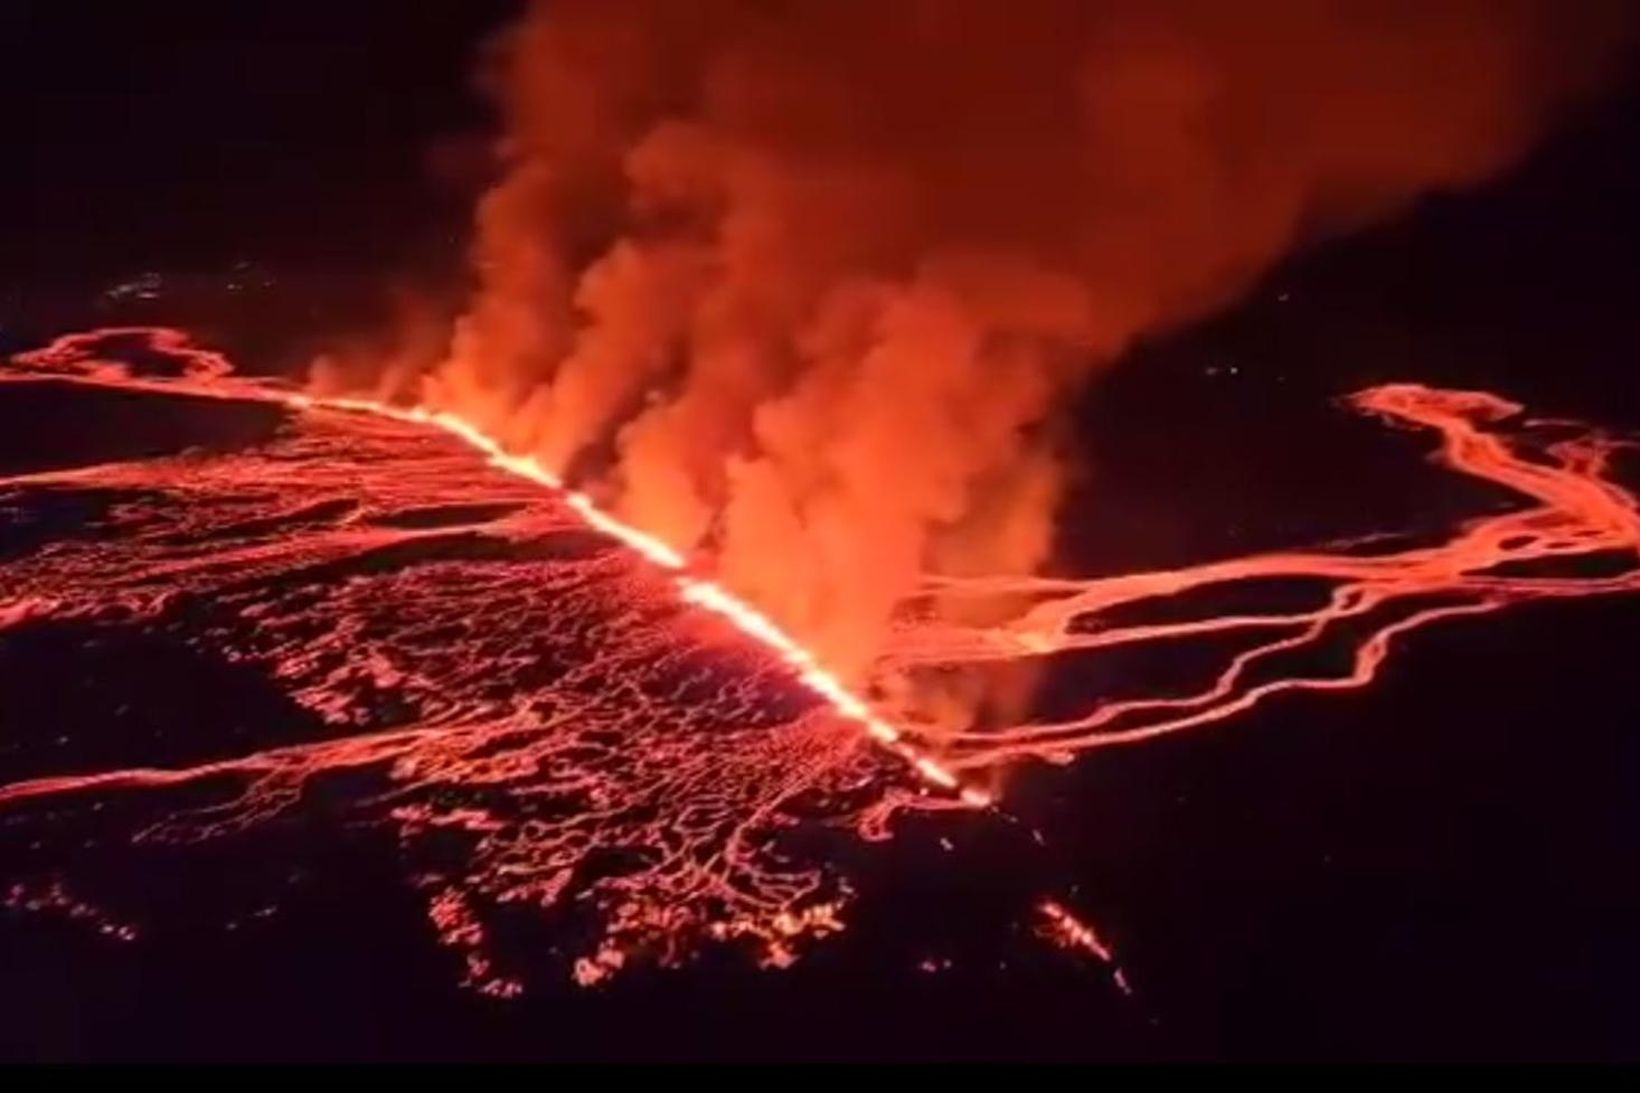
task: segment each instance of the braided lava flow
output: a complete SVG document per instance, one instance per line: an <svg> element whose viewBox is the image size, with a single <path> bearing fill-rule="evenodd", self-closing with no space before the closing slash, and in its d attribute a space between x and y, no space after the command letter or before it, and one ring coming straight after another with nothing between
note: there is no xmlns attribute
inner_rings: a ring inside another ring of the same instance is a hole
<svg viewBox="0 0 1640 1093"><path fill-rule="evenodd" d="M414 875L443 939L464 952L472 984L501 995L521 988L492 958L486 922L509 905L580 916L595 924L571 970L583 984L603 978L636 956L672 963L704 939L745 941L768 963L788 963L803 940L835 930L848 885L827 863L793 849L787 833L811 822L877 834L895 810L988 807L987 777L1024 757L1053 760L1222 720L1284 690L1357 688L1373 678L1396 636L1426 623L1527 601L1639 590L1637 502L1607 476L1620 441L1563 422L1540 444L1542 430L1506 428L1520 408L1493 395L1397 384L1354 395L1355 408L1440 436L1439 462L1524 496L1521 508L1468 521L1443 541L1392 552L1276 552L1179 569L1096 579L928 577L926 600L986 597L1026 605L1012 622L977 627L937 621L953 613L912 609L880 659L883 672L914 672L1160 643L1246 638L1214 677L1187 693L1109 700L1061 719L972 729L933 744L883 719L753 607L692 571L681 557L446 412L310 396L245 376L173 330L115 329L70 336L16 359L0 379L272 404L290 412L272 436L250 446L0 477L0 512L76 497L91 514L79 528L0 561L0 634L74 623L179 634L218 659L260 671L290 698L310 738L178 764L44 776L0 786L0 805L24 807L77 791L214 786L220 798L143 831L138 839L190 839L234 830L288 811L321 779L345 771L381 775L355 802L360 814L386 822L404 845L459 843ZM1116 622L1117 609L1190 602L1195 591L1272 579L1323 582L1330 591L1310 609ZM1284 661L1346 632L1352 661L1344 674L1302 672ZM1103 956L1094 934L1051 901L1041 909L1058 937ZM1562 570L1614 557L1622 567L1599 577ZM129 361L164 359L163 376Z"/></svg>
<svg viewBox="0 0 1640 1093"><path fill-rule="evenodd" d="M1432 430L1442 441L1434 459L1441 466L1506 488L1532 504L1471 520L1440 542L1386 553L1278 551L1177 569L1084 580L1038 578L928 579L928 595L946 597L1013 595L1031 603L1008 623L981 629L924 625L905 631L883 661L899 669L1105 651L1157 642L1254 636L1205 684L1182 695L1112 699L1063 719L958 734L950 743L953 769L990 768L1028 756L1060 763L1090 749L1142 741L1228 718L1282 692L1348 690L1372 681L1397 636L1440 619L1483 614L1520 603L1640 590L1640 516L1634 495L1607 478L1614 453L1636 445L1568 422L1536 422L1511 434L1494 431L1521 413L1523 407L1491 394L1395 383L1362 391L1348 399L1353 408L1399 425ZM1188 602L1189 594L1242 583L1319 581L1330 589L1316 606L1301 611L1179 614L1165 621L1118 625L1103 621L1112 611L1150 604ZM1330 638L1348 646L1350 667L1340 674L1318 675L1283 668L1282 659L1322 648ZM1532 429L1571 434L1532 444ZM1604 576L1579 575L1578 565L1604 565Z"/></svg>

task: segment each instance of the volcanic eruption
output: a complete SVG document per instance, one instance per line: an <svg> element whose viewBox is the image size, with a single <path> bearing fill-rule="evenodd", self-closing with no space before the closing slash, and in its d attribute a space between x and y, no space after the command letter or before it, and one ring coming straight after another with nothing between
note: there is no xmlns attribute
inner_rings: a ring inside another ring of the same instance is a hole
<svg viewBox="0 0 1640 1093"><path fill-rule="evenodd" d="M510 906L594 921L571 974L592 983L639 955L673 962L704 940L750 939L765 962L786 963L802 939L839 929L848 878L787 836L805 824L880 834L898 811L1005 808L1000 771L1221 721L1286 690L1344 690L1369 683L1400 633L1525 602L1639 589L1640 512L1610 466L1627 441L1578 424L1534 422L1502 395L1401 383L1354 393L1348 405L1434 441L1440 466L1511 491L1517 504L1411 545L1302 547L1149 572L1080 579L1052 557L1056 510L1077 467L1066 443L1074 394L1138 341L1227 305L1291 250L1395 214L1424 193L1472 184L1513 163L1552 119L1598 89L1623 40L1619 6L1508 2L1015 3L704 2L539 3L497 42L485 73L504 110L498 179L476 212L472 295L446 339L398 352L337 352L317 362L307 388L246 376L175 330L91 331L18 357L5 380L270 406L270 434L237 449L24 473L0 479L8 497L76 496L93 510L84 530L4 561L0 630L73 623L189 628L217 655L270 677L303 715L307 736L170 764L40 774L0 787L0 805L36 808L67 795L207 784L214 798L144 830L143 839L199 838L286 813L343 771L367 777L345 793L356 811L416 847L457 843L411 870L445 939L465 951L472 983L499 995L521 988L488 951L485 923ZM1050 659L1209 639L1221 657L1207 677L1168 693L1096 694L1067 716L1039 716L1031 684ZM1271 580L1304 585L1311 603L1223 612L1194 594ZM1108 948L1058 900L1043 901L1048 935L1108 960ZM1315 672L1301 655L1329 644L1348 650L1346 671Z"/></svg>
<svg viewBox="0 0 1640 1093"><path fill-rule="evenodd" d="M1292 248L1392 215L1422 193L1473 183L1512 163L1559 110L1599 87L1623 37L1617 7L1534 2L1403 4L1277 0L1242 6L1125 2L727 3L541 3L495 44L487 75L505 116L500 179L479 203L473 259L477 288L444 353L320 363L321 390L369 390L452 411L604 500L613 513L679 551L709 553L725 583L803 639L824 664L934 732L967 728L979 696L897 687L878 659L899 608L929 570L948 575L1031 572L1049 560L1056 506L1071 468L1062 449L1067 398L1137 340L1225 304Z"/></svg>

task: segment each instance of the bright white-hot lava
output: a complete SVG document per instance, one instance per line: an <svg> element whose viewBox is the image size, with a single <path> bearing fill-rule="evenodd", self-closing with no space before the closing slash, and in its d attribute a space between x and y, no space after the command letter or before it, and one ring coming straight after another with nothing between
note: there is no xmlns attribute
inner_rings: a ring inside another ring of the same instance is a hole
<svg viewBox="0 0 1640 1093"><path fill-rule="evenodd" d="M1517 507L1471 518L1442 538L1399 549L1285 550L1161 571L1079 580L1014 574L983 578L928 577L919 598L1011 604L1013 614L962 624L963 612L907 610L876 660L881 673L910 673L1206 641L1219 661L1203 678L1160 693L1088 696L1087 708L1051 719L975 727L938 740L883 716L764 614L656 537L620 521L458 415L348 398L320 398L233 374L228 362L173 331L133 329L74 335L18 359L0 380L274 405L265 436L225 448L0 477L0 504L19 508L65 498L87 508L85 523L0 561L0 634L19 639L63 626L180 636L216 660L259 672L303 714L300 736L213 748L187 762L32 773L0 787L0 806L16 807L119 790L230 787L213 806L182 808L139 838L191 840L290 814L315 784L339 772L373 772L381 781L354 804L407 847L445 846L434 862L412 870L440 936L464 953L471 983L501 995L521 988L489 951L490 925L516 908L592 922L569 974L592 983L641 958L674 963L704 941L749 943L766 964L787 964L809 940L839 930L848 879L786 838L806 824L878 833L900 809L982 809L993 804L997 773L1027 759L1066 761L1084 752L1223 721L1286 691L1355 689L1373 680L1398 636L1430 623L1538 601L1640 590L1637 501L1611 475L1623 441L1580 426L1517 424L1520 407L1494 395L1397 384L1353 395L1353 407L1438 436L1440 465L1513 491ZM1312 607L1213 611L1191 594L1277 580L1323 588ZM1051 899L1036 909L1055 941L1109 961L1106 942ZM1300 664L1304 652L1343 648L1348 667L1331 675ZM177 375L140 374L123 357L168 359ZM1170 607L1164 618L1134 622L1132 608Z"/></svg>
<svg viewBox="0 0 1640 1093"><path fill-rule="evenodd" d="M840 715L861 725L869 739L905 759L919 776L941 789L956 791L963 802L978 808L991 804L990 794L974 786L964 786L946 766L907 743L900 732L814 659L813 655L762 613L717 583L687 574L687 559L660 540L602 511L582 492L568 491L565 500L593 526L628 545L658 567L678 572L677 585L684 600L724 617L748 637L770 648L796 670L802 683L832 705ZM326 408L373 414L443 429L480 451L497 468L555 490L565 490L566 486L531 457L508 454L500 443L454 413L416 408L402 409L374 401L348 398L319 398L294 393L286 397L290 405L303 409Z"/></svg>

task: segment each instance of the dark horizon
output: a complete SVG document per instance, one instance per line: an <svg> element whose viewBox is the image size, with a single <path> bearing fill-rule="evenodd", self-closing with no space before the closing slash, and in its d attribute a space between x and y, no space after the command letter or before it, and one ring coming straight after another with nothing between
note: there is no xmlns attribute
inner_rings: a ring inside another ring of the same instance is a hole
<svg viewBox="0 0 1640 1093"><path fill-rule="evenodd" d="M224 5L178 0L133 7L86 0L18 0L0 9L0 34L17 47L0 73L0 90L12 119L5 138L7 167L0 185L0 270L7 285L43 277L53 282L126 276L160 266L219 271L242 259L298 266L335 266L382 277L439 251L459 250L473 194L431 160L441 142L484 139L489 114L474 77L478 45L520 7L514 0L423 6L356 0L314 9L266 0Z"/></svg>

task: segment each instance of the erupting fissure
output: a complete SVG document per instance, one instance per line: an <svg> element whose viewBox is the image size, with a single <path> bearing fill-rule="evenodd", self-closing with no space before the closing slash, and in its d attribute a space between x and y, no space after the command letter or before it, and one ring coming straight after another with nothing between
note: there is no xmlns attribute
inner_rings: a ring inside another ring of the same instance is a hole
<svg viewBox="0 0 1640 1093"><path fill-rule="evenodd" d="M914 597L1002 604L983 613L903 611L873 671L890 675L1057 658L1062 665L1119 649L1203 642L1219 660L1207 678L1161 694L1097 695L1091 707L1057 719L972 727L945 738L922 737L884 719L800 643L722 585L699 576L674 549L617 519L462 418L440 411L313 395L234 373L226 360L170 330L116 329L69 336L15 359L0 381L169 396L278 406L279 426L240 446L0 477L0 510L24 515L46 502L80 505L80 521L0 559L0 641L21 643L75 624L95 635L132 632L189 643L218 660L259 670L312 724L287 714L261 749L193 741L194 762L39 774L0 785L0 805L52 807L68 793L230 787L217 803L182 809L143 830L138 840L194 839L287 814L321 778L342 771L373 772L383 781L356 794L355 809L395 830L413 864L421 846L442 848L411 870L443 939L464 952L471 983L497 994L521 989L489 952L489 926L516 907L590 920L591 939L572 965L575 980L594 983L639 957L673 963L704 939L751 941L768 964L789 963L802 940L836 931L847 879L787 837L810 823L878 834L897 810L989 806L999 773L1027 757L1055 761L1226 719L1284 691L1359 688L1375 677L1397 637L1429 623L1537 601L1640 590L1640 516L1635 497L1612 478L1614 454L1630 442L1574 424L1519 422L1519 406L1487 393L1393 384L1352 395L1353 408L1438 436L1440 465L1513 492L1517 507L1468 519L1447 537L1401 548L1278 551L1166 570L1081 580L1024 575L926 577ZM1277 580L1328 588L1311 608L1214 612L1191 594ZM1108 947L1059 902L1038 904L1047 935L1108 961ZM1343 673L1306 671L1298 654L1342 647L1350 654ZM1117 621L1117 611L1169 606L1161 621Z"/></svg>
<svg viewBox="0 0 1640 1093"><path fill-rule="evenodd" d="M779 832L799 822L844 823L871 835L897 807L984 807L990 799L915 746L760 613L688 569L683 558L452 414L351 399L318 399L280 384L233 376L226 360L169 329L113 328L66 337L17 359L0 380L67 383L85 388L280 405L299 414L264 448L14 475L0 480L6 500L110 491L124 498L103 517L129 534L116 544L71 536L5 569L0 630L80 620L156 626L184 601L203 601L217 620L200 639L212 655L266 665L273 678L344 736L181 766L47 776L0 786L0 805L84 792L241 780L246 790L223 804L148 828L142 839L218 834L287 810L307 782L331 770L385 768L401 788L361 803L413 841L434 831L475 836L468 876L426 873L431 917L448 943L468 951L469 981L491 993L514 994L520 984L491 967L479 903L592 906L602 940L573 966L577 982L597 982L638 952L666 962L689 950L688 937L749 938L773 964L789 961L795 940L840 928L833 911L847 884L781 850ZM552 544L580 524L631 548L638 566L577 546L560 558ZM867 741L939 796L923 801L861 755ZM489 786L507 787L506 806L461 807L442 801L450 791L487 795ZM519 554L504 566L467 556L475 533ZM739 642L702 634L685 620L692 610L729 622ZM632 857L614 876L576 876L610 854ZM123 357L165 362L157 375L138 374ZM376 560L407 548L431 550L386 565ZM444 584L470 584L471 601L451 598ZM814 698L793 706L790 681ZM672 594L657 598L660 572Z"/></svg>
<svg viewBox="0 0 1640 1093"><path fill-rule="evenodd" d="M809 649L837 680L927 736L965 730L980 710L1016 718L1026 687L987 678L953 686L930 674L891 694L873 690L871 675L925 569L958 576L1035 573L1047 563L1073 462L1065 458L1066 407L1132 346L1225 307L1294 250L1393 216L1423 196L1472 185L1515 163L1555 119L1599 91L1623 57L1631 7L1611 0L1432 0L1402 5L1352 0L1248 0L1229 6L1182 0L784 0L539 0L490 44L483 71L499 115L492 183L475 205L470 295L408 316L398 330L331 348L313 367L315 389L447 410L597 498L602 509L682 555L710 555L714 579Z"/></svg>
<svg viewBox="0 0 1640 1093"><path fill-rule="evenodd" d="M1414 5L1331 0L936 0L539 0L485 54L502 133L474 222L471 293L452 322L416 313L388 339L335 345L312 365L305 387L246 376L175 329L122 328L65 336L0 368L0 397L166 399L168 419L210 416L215 442L187 450L96 437L108 463L76 451L0 477L0 589L0 652L49 675L68 663L126 671L130 702L75 678L35 686L31 670L2 673L0 823L43 832L4 853L29 875L0 878L7 908L64 914L122 938L152 935L143 915L102 915L55 871L114 842L130 853L340 814L392 839L441 939L461 954L471 986L510 997L524 974L496 939L535 936L568 978L591 985L638 961L675 965L708 941L743 946L774 967L840 927L853 892L837 834L881 838L903 810L946 811L944 834L994 822L1023 760L1061 761L1222 721L1289 691L1344 691L1373 681L1398 638L1426 625L1535 602L1640 590L1640 512L1612 466L1625 441L1581 425L1532 423L1504 397L1404 383L1357 392L1350 407L1437 439L1440 466L1510 493L1515 504L1421 536L1283 550L1093 579L1045 576L1069 476L1067 406L1136 343L1214 313L1299 249L1392 217L1425 195L1473 185L1516 163L1555 119L1601 91L1631 42L1631 6L1616 0L1428 0ZM1105 939L1037 887L1028 898L1039 935L1117 970ZM1184 648L1174 681L1078 676L1095 658Z"/></svg>
<svg viewBox="0 0 1640 1093"><path fill-rule="evenodd" d="M991 805L990 794L975 786L964 786L949 768L905 739L904 734L848 689L837 676L816 662L815 656L763 614L718 584L687 573L688 560L661 540L600 510L584 492L566 490L565 484L532 457L509 454L500 443L469 422L451 413L418 408L403 409L375 401L343 397L320 398L299 394L285 396L290 405L304 409L319 407L373 414L413 423L435 426L459 438L483 454L491 464L511 474L555 490L566 491L566 502L593 526L629 546L653 564L677 573L676 582L683 600L724 617L749 638L768 647L796 671L800 682L830 704L840 716L861 726L869 739L906 761L921 779L942 790L954 792L964 804L982 808Z"/></svg>

